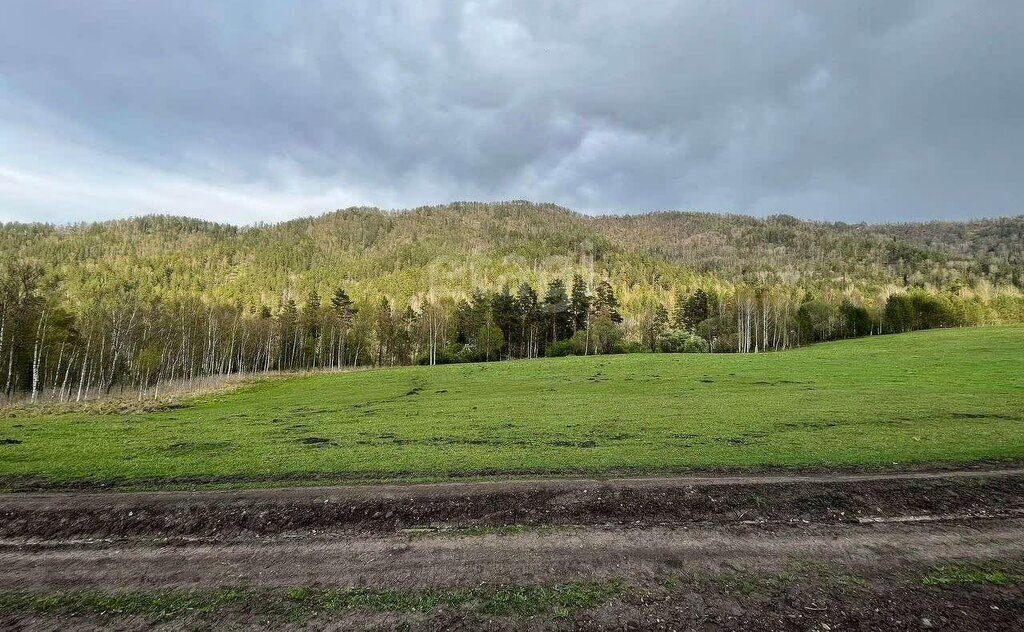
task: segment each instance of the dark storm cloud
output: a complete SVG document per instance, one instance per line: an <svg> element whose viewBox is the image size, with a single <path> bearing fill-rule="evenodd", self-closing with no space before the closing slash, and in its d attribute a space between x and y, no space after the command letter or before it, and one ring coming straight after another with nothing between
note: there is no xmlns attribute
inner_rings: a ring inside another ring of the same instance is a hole
<svg viewBox="0 0 1024 632"><path fill-rule="evenodd" d="M358 203L405 206L462 199L530 198L595 212L687 208L867 221L1022 213L1024 133L1024 3L962 0L927 2L464 2L206 2L36 2L9 3L0 22L0 219L69 221L153 211L185 213L238 222L278 218Z"/></svg>

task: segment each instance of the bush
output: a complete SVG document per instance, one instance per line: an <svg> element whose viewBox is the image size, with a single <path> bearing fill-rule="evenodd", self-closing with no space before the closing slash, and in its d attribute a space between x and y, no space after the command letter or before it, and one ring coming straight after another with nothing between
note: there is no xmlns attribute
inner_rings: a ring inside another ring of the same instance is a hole
<svg viewBox="0 0 1024 632"><path fill-rule="evenodd" d="M464 345L452 345L445 348L441 348L437 350L435 360L438 365L476 362L485 361L485 356L473 344L466 344ZM416 363L420 365L427 365L429 362L429 356L426 352L417 357Z"/></svg>
<svg viewBox="0 0 1024 632"><path fill-rule="evenodd" d="M458 363L460 361L457 356L456 351L458 350L448 347L450 348L440 348L436 350L435 359L435 363L438 365ZM416 363L420 365L429 365L429 353L424 353L417 357Z"/></svg>
<svg viewBox="0 0 1024 632"><path fill-rule="evenodd" d="M470 344L466 344L455 352L453 361L456 363L465 363L482 361L484 359L484 355L477 349L475 345Z"/></svg>
<svg viewBox="0 0 1024 632"><path fill-rule="evenodd" d="M710 345L708 341L698 336L694 335L688 340L683 350L684 353L710 353Z"/></svg>
<svg viewBox="0 0 1024 632"><path fill-rule="evenodd" d="M579 330L568 341L570 344L570 355L586 355L594 352L592 341L588 340L588 332L585 330Z"/></svg>
<svg viewBox="0 0 1024 632"><path fill-rule="evenodd" d="M573 355L573 344L572 340L561 340L548 344L545 353L545 357L561 357Z"/></svg>
<svg viewBox="0 0 1024 632"><path fill-rule="evenodd" d="M1002 295L992 301L992 309L995 313L995 318L1003 322L1024 322L1024 297Z"/></svg>
<svg viewBox="0 0 1024 632"><path fill-rule="evenodd" d="M650 348L640 342L632 341L621 341L614 346L610 353L620 354L643 353L650 353Z"/></svg>
<svg viewBox="0 0 1024 632"><path fill-rule="evenodd" d="M668 353L706 353L710 351L709 343L703 338L694 334L681 330L673 329L663 334L659 337L658 342L659 349L663 352Z"/></svg>

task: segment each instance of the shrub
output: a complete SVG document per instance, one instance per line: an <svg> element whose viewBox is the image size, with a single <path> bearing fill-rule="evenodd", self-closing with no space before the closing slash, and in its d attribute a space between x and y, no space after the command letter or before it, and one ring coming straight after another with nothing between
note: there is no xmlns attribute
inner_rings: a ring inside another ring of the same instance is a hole
<svg viewBox="0 0 1024 632"><path fill-rule="evenodd" d="M457 349L450 348L440 348L436 350L435 357L435 363L439 365L450 364L456 363L460 361L456 353ZM417 357L417 364L422 365L429 365L429 353L424 353Z"/></svg>
<svg viewBox="0 0 1024 632"><path fill-rule="evenodd" d="M621 341L615 345L611 351L611 353L621 354L640 353L649 353L650 351L649 347L637 341Z"/></svg>
<svg viewBox="0 0 1024 632"><path fill-rule="evenodd" d="M549 344L545 351L545 357L561 357L573 355L573 344L571 340L561 340Z"/></svg>
<svg viewBox="0 0 1024 632"><path fill-rule="evenodd" d="M704 338L682 330L672 329L660 336L658 342L659 348L662 352L671 353L706 353L710 351L708 343Z"/></svg>

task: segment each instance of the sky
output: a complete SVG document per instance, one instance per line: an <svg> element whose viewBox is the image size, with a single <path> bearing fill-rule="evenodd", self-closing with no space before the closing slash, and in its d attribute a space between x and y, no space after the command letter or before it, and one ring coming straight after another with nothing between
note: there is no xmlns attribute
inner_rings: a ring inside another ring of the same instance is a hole
<svg viewBox="0 0 1024 632"><path fill-rule="evenodd" d="M526 199L554 203L592 214L692 209L760 215L784 213L815 220L883 222L1024 214L1024 3L1017 0L821 0L630 2L535 0L464 2L449 0L297 1L8 0L0 20L0 221L82 222L160 212L241 224L276 221L356 205L403 208L462 200Z"/></svg>

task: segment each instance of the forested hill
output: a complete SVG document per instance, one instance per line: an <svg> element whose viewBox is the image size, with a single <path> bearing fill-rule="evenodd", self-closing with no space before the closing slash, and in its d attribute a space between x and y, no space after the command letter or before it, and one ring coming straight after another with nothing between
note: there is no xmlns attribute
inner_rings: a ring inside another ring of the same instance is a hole
<svg viewBox="0 0 1024 632"><path fill-rule="evenodd" d="M1024 281L1024 216L970 221L887 224L880 225L807 222L782 214L763 219L739 215L665 212L661 213L596 218L594 222L602 234L616 243L727 279L748 279L770 273L780 280L798 274L804 281L849 284L891 283L919 286L969 285L983 278L991 283L1021 286Z"/></svg>
<svg viewBox="0 0 1024 632"><path fill-rule="evenodd" d="M750 352L847 337L929 328L1024 321L1024 217L957 223L854 225L805 222L786 216L764 218L679 212L591 218L550 204L512 203L462 203L397 212L358 208L272 225L236 227L167 215L71 226L8 224L0 229L0 384L9 399L20 393L65 400L129 388L142 394L166 381L222 374L377 364L437 363L628 351Z"/></svg>
<svg viewBox="0 0 1024 632"><path fill-rule="evenodd" d="M8 259L36 262L53 275L67 293L79 299L119 281L141 293L169 298L200 293L205 299L276 307L289 297L300 301L313 290L325 295L344 283L354 297L367 298L381 293L402 302L430 289L456 293L526 281L540 284L581 270L593 278L608 277L621 292L668 291L700 285L783 284L870 296L898 287L947 288L1024 286L1024 216L991 220L880 225L805 222L784 215L761 219L744 216L670 212L620 216L587 216L551 205L514 202L497 204L461 203L396 212L357 208L276 224L241 228L179 217L158 216L71 226L7 224L0 231L0 249Z"/></svg>

